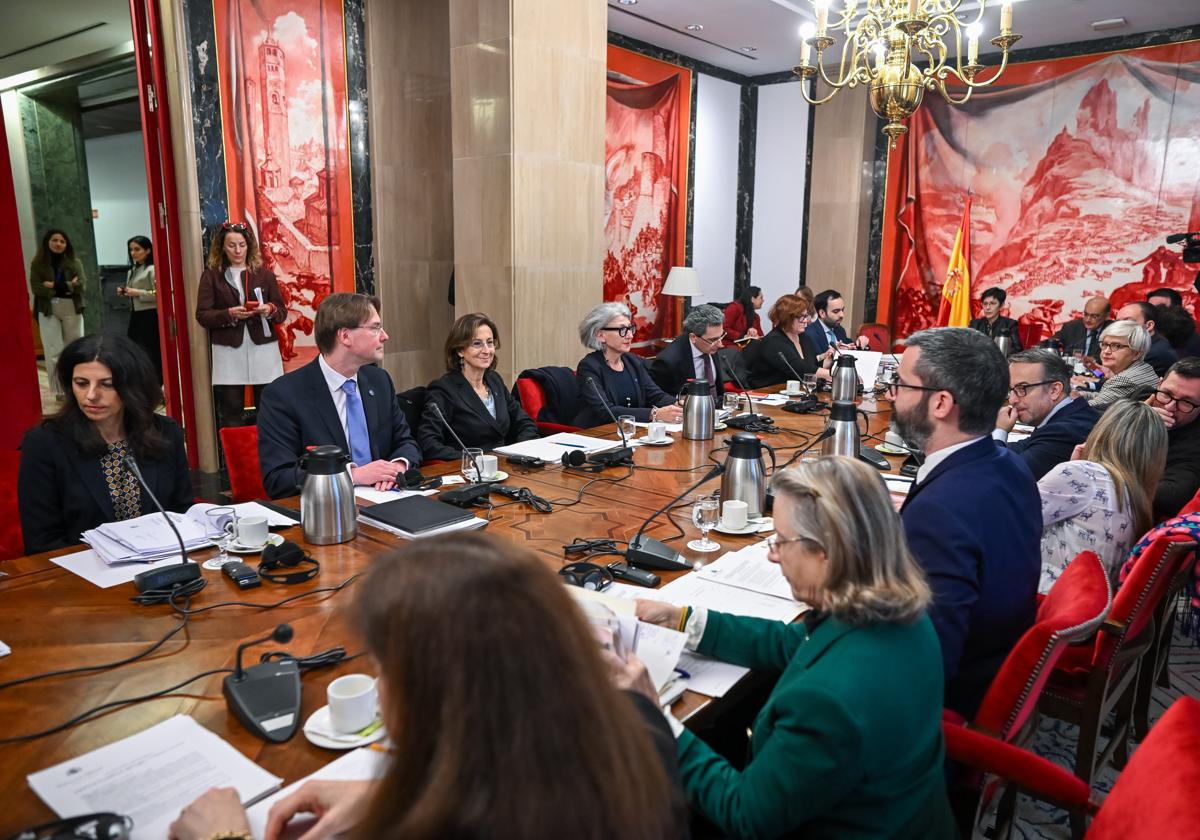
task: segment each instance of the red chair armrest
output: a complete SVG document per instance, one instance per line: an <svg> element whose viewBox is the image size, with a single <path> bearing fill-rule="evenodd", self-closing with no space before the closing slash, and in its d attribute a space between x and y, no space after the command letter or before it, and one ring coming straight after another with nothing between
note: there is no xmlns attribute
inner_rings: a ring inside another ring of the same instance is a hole
<svg viewBox="0 0 1200 840"><path fill-rule="evenodd" d="M545 421L536 421L537 428L543 435L547 435L562 432L576 432L580 431L580 427L571 426Z"/></svg>

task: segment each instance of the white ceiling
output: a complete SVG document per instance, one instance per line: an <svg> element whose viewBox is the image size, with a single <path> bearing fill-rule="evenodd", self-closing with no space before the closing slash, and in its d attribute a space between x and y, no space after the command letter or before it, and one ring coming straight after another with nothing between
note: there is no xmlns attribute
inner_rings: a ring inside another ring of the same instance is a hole
<svg viewBox="0 0 1200 840"><path fill-rule="evenodd" d="M9 77L123 44L131 40L130 6L127 0L9 0L0 0L0 57L0 80Z"/></svg>
<svg viewBox="0 0 1200 840"><path fill-rule="evenodd" d="M608 26L610 30L748 76L788 71L799 62L799 24L813 19L811 0L640 0L634 5L618 5L617 0L609 0ZM1200 23L1200 5L1194 0L1014 0L1014 30L1024 35L1017 49L1031 48L1133 34ZM999 2L989 0L984 18L985 26L981 53L996 49L986 42L998 33ZM1096 32L1091 27L1091 22L1123 16L1129 22L1125 28ZM703 24L704 30L694 33L683 30L689 24ZM973 0L966 0L961 9L977 10L978 4ZM754 53L741 53L741 47L757 47ZM840 9L840 0L833 2Z"/></svg>

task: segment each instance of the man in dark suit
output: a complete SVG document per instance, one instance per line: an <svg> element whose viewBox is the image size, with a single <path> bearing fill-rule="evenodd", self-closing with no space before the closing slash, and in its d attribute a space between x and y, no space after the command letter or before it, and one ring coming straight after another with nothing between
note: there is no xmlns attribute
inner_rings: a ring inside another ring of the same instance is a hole
<svg viewBox="0 0 1200 840"><path fill-rule="evenodd" d="M683 332L648 364L649 373L657 385L669 395L678 395L688 379L706 380L711 384L713 397L718 400L723 392L725 376L717 352L721 348L725 335L723 327L724 314L719 308L706 304L693 308L683 320Z"/></svg>
<svg viewBox="0 0 1200 840"><path fill-rule="evenodd" d="M1195 422L1200 416L1200 358L1189 357L1179 361L1170 369L1157 390L1147 401L1163 420L1168 430L1168 448L1165 470L1155 495L1153 506L1153 514L1156 521L1176 516L1182 507L1200 488L1200 423Z"/></svg>
<svg viewBox="0 0 1200 840"><path fill-rule="evenodd" d="M928 455L900 511L910 550L923 568L935 596L930 614L940 639L946 678L946 706L971 719L1005 657L1034 620L1040 567L1041 508L1038 490L1029 469L1018 455L996 445L989 435L1010 384L1005 362L998 347L984 334L967 328L939 328L910 335L890 392L898 434Z"/></svg>
<svg viewBox="0 0 1200 840"><path fill-rule="evenodd" d="M1084 442L1099 418L1099 414L1085 399L1072 399L1070 383L1072 368L1053 351L1041 349L1031 349L1010 356L1008 360L1010 383L1008 402L998 413L993 438L1023 458L1036 480L1044 476L1051 468L1070 459L1075 446ZM1008 443L1008 436L1018 421L1035 428L1032 434L1024 440Z"/></svg>
<svg viewBox="0 0 1200 840"><path fill-rule="evenodd" d="M1167 371L1179 358L1165 337L1157 333L1155 328L1158 317L1158 307L1146 301L1134 301L1123 306L1117 313L1117 320L1128 320L1139 324L1145 328L1151 337L1151 345L1143 360L1152 367L1157 375L1163 377Z"/></svg>
<svg viewBox="0 0 1200 840"><path fill-rule="evenodd" d="M319 353L315 361L272 382L263 393L258 418L259 454L264 486L272 498L297 494L300 478L298 460L311 446L332 444L340 446L351 455L352 482L385 490L393 488L406 469L419 463L422 457L396 400L392 378L379 366L388 336L381 323L377 298L341 292L324 299L315 318L314 334Z"/></svg>
<svg viewBox="0 0 1200 840"><path fill-rule="evenodd" d="M1099 347L1100 335L1110 323L1111 305L1107 298L1097 296L1088 300L1084 307L1082 318L1073 320L1063 326L1053 337L1063 344L1064 352L1071 354L1079 350L1085 356L1098 360L1100 351Z"/></svg>
<svg viewBox="0 0 1200 840"><path fill-rule="evenodd" d="M805 330L819 355L824 354L832 346L847 350L857 348L866 349L870 343L866 336L860 336L855 342L851 342L842 324L845 317L845 302L840 292L830 289L815 295L813 307L817 316Z"/></svg>

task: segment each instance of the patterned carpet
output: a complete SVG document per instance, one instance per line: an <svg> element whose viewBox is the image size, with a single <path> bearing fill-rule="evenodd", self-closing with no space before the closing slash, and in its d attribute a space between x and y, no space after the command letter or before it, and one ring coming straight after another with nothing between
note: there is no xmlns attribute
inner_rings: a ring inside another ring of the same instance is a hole
<svg viewBox="0 0 1200 840"><path fill-rule="evenodd" d="M1155 687L1151 708L1151 721L1156 720L1175 699L1184 695L1200 699L1200 648L1195 647L1190 636L1183 633L1177 625L1170 661L1171 688L1167 690ZM1026 840L1045 838L1052 840L1069 840L1068 814L1061 809L1021 796L1017 822L1012 836ZM1068 769L1073 766L1078 727L1053 720L1043 719L1034 746L1036 753ZM1108 792L1116 779L1118 773L1108 766L1095 783L1096 790Z"/></svg>

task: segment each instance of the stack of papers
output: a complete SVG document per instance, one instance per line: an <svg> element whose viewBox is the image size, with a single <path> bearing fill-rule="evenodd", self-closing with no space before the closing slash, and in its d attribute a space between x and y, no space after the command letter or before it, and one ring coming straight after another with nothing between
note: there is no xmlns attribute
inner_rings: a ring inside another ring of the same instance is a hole
<svg viewBox="0 0 1200 840"><path fill-rule="evenodd" d="M496 448L495 452L504 455L519 455L533 457L551 463L561 462L562 455L575 449L589 455L621 445L621 440L611 440L564 432L545 437Z"/></svg>
<svg viewBox="0 0 1200 840"><path fill-rule="evenodd" d="M273 804L296 792L303 784L310 780L337 781L368 781L381 778L388 768L389 758L385 748L375 748L380 745L353 750L323 767L311 775L260 801L246 811L252 835L259 838L265 836L268 815ZM287 824L285 837L298 837L313 826L317 819L315 815L299 815Z"/></svg>

